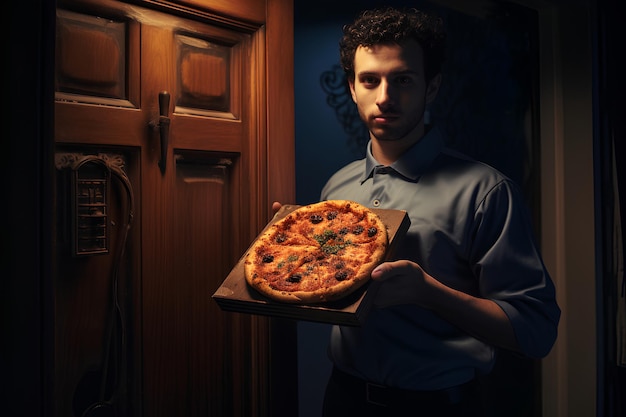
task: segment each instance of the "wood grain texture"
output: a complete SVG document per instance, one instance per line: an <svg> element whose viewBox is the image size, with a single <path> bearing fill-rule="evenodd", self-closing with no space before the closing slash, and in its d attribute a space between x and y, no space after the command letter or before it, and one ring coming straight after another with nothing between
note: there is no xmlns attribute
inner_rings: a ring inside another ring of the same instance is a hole
<svg viewBox="0 0 626 417"><path fill-rule="evenodd" d="M87 74L93 85L112 79L110 68L124 65L124 93L106 97L88 90L56 93L55 116L55 140L57 145L77 152L132 151L132 178L138 209L127 272L128 330L132 343L123 371L129 383L119 415L289 417L297 414L296 336L294 324L221 310L210 298L257 232L265 225L270 211L269 197L277 183L282 201L294 200L293 84L285 84L282 62L292 67L293 50L270 51L267 46L291 42L292 1L274 0L271 10L264 1L169 1L59 0L59 7L87 22L97 22L102 16L121 22L123 40L116 59L107 60L115 47L93 52L96 59L80 62L82 45L77 36L60 36L61 42L70 49L63 68L65 74ZM57 331L57 369L72 368L70 379L59 376L59 396L64 402L56 415L67 415L76 376L86 364L98 362L101 326L85 334L89 341L73 335L70 345L61 340L75 330L67 317L84 314L101 324L102 291L88 281L89 269L68 266L62 270L70 271L68 280L82 284L55 287L56 297L64 303L57 312L64 319ZM160 170L159 92L167 91L171 98L166 114L170 118L166 165ZM92 303L77 303L73 296L84 291L101 295ZM278 27L268 33L265 20ZM275 158L286 159L277 171Z"/></svg>

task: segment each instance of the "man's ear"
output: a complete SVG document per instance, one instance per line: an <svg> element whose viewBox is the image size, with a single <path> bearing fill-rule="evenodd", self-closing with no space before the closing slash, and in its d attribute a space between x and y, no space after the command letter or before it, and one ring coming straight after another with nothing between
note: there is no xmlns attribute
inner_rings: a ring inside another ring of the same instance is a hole
<svg viewBox="0 0 626 417"><path fill-rule="evenodd" d="M442 76L440 72L429 81L426 92L426 104L433 102L437 95L441 84Z"/></svg>
<svg viewBox="0 0 626 417"><path fill-rule="evenodd" d="M354 77L348 77L348 82L352 99L355 104L356 102L356 98L354 86L355 81Z"/></svg>

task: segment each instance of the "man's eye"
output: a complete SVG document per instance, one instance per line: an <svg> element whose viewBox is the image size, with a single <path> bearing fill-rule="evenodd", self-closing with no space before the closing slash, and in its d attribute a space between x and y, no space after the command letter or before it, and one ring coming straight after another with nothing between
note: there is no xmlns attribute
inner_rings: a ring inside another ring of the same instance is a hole
<svg viewBox="0 0 626 417"><path fill-rule="evenodd" d="M367 86L377 85L378 84L378 80L374 77L365 77L361 79L361 83Z"/></svg>
<svg viewBox="0 0 626 417"><path fill-rule="evenodd" d="M401 76L396 79L396 82L401 85L408 85L412 83L412 79L410 77L406 76Z"/></svg>

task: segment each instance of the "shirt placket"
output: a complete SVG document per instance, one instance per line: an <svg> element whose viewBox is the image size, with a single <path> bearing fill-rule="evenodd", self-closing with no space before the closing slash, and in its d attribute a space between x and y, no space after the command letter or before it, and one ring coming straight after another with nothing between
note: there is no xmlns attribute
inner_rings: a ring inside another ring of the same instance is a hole
<svg viewBox="0 0 626 417"><path fill-rule="evenodd" d="M387 202L387 195L385 191L385 186L387 182L389 175L391 171L391 168L383 166L379 166L374 168L373 176L372 180L371 201L371 207L378 208L384 206Z"/></svg>

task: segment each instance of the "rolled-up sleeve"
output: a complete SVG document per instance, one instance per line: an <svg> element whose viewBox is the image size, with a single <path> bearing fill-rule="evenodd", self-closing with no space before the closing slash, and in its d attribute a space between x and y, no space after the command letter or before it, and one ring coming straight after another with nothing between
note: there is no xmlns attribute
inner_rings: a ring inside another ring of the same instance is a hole
<svg viewBox="0 0 626 417"><path fill-rule="evenodd" d="M499 183L486 193L485 197L477 202L473 226L469 230L470 235L469 257L474 274L478 278L480 295L497 303L507 315L513 327L521 352L529 357L538 358L545 357L550 351L556 340L559 320L561 311L557 304L554 284L544 264L534 239L531 223L517 187L511 181L506 180Z"/></svg>

